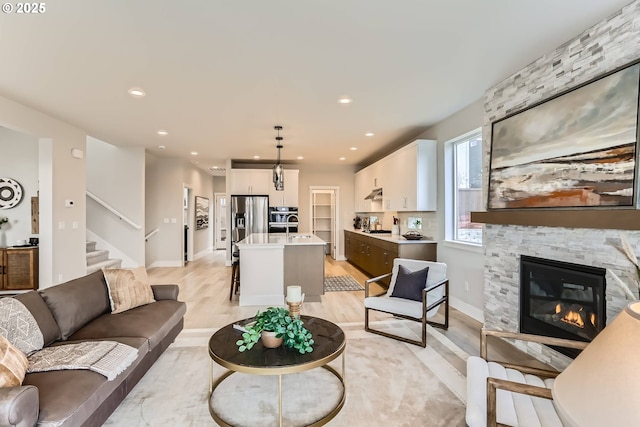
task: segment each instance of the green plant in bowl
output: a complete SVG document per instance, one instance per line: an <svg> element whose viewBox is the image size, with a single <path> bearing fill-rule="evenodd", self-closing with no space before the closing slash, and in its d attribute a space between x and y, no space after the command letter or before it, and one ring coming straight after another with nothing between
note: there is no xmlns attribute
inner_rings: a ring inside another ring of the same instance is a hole
<svg viewBox="0 0 640 427"><path fill-rule="evenodd" d="M299 317L292 319L287 309L276 307L270 307L263 311L258 312L255 318L255 323L245 326L246 332L242 333L242 338L236 342L239 351L242 352L249 350L259 341L262 331L267 331L274 332L277 338L283 338L284 346L295 349L302 354L312 352L314 341L311 333L305 328L303 323Z"/></svg>

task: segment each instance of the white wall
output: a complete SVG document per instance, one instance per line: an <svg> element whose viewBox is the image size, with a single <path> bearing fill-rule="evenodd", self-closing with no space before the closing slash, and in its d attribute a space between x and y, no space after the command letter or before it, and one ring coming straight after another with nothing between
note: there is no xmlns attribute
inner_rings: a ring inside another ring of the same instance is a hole
<svg viewBox="0 0 640 427"><path fill-rule="evenodd" d="M45 288L57 283L82 276L86 273L85 243L86 239L85 209L85 160L71 157L71 148L85 149L86 133L80 129L8 99L0 96L0 126L38 138L39 144L38 160L39 164L40 214L40 269L40 288ZM64 204L67 199L74 200L75 206L66 209Z"/></svg>
<svg viewBox="0 0 640 427"><path fill-rule="evenodd" d="M183 225L183 190L185 186L192 189L190 202L193 206L195 195L205 197L210 200L210 207L213 207L213 178L206 172L183 160L160 158L146 153L146 209L145 220L147 233L157 228L160 231L146 242L146 263L147 267L181 266L184 258L183 245L184 230ZM213 245L213 209L210 213L210 226L203 230L195 230L192 226L193 236L193 253L197 255L211 249ZM193 217L189 220L193 225Z"/></svg>
<svg viewBox="0 0 640 427"><path fill-rule="evenodd" d="M121 253L111 253L111 257L121 257L126 268L145 264L145 247L144 242L145 226L145 152L143 147L118 147L91 137L87 137L87 150L86 154L87 170L87 190L94 194L113 208L141 227L136 229L103 207L91 198L87 198L87 228L101 238L117 249ZM98 244L98 249L109 249Z"/></svg>
<svg viewBox="0 0 640 427"><path fill-rule="evenodd" d="M182 162L177 159L158 158L147 153L146 170L146 222L147 232L157 228L160 231L146 242L146 263L147 267L181 266L183 255L182 249L183 229L182 217L183 213L183 179Z"/></svg>
<svg viewBox="0 0 640 427"><path fill-rule="evenodd" d="M9 219L9 223L3 224L0 230L0 247L15 245L17 240L27 240L31 237L39 236L31 233L31 197L37 196L38 188L39 143L36 137L0 127L0 177L13 179L22 186L23 199L18 205L10 209L0 210L0 217L5 217Z"/></svg>
<svg viewBox="0 0 640 427"><path fill-rule="evenodd" d="M203 170L185 162L183 165L183 179L184 185L192 189L190 204L191 205L189 223L193 225L191 227L193 239L193 255L196 257L204 252L212 250L214 245L214 230L215 226L214 215L214 206L215 202L214 195L214 179L210 174ZM201 230L196 230L195 223L195 196L207 198L209 201L209 226Z"/></svg>
<svg viewBox="0 0 640 427"><path fill-rule="evenodd" d="M225 193L226 191L226 177L224 176L213 176L213 189L214 193Z"/></svg>
<svg viewBox="0 0 640 427"><path fill-rule="evenodd" d="M303 164L294 166L299 170L299 209L300 225L299 232L311 232L311 226L309 220L311 214L309 210L310 202L310 186L335 186L339 187L340 197L338 201L339 205L338 222L337 226L339 231L338 236L336 259L344 256L344 234L341 230L353 227L353 219L355 214L354 199L354 185L355 181L354 176L356 170L354 166L326 165L310 165ZM291 165L291 170L295 167Z"/></svg>
<svg viewBox="0 0 640 427"><path fill-rule="evenodd" d="M420 138L438 140L438 204L437 218L438 261L445 262L450 282L451 304L458 309L475 318L482 321L484 305L484 254L480 251L474 251L467 249L463 246L445 242L445 186L444 163L444 146L446 142L452 139L482 126L484 113L483 100L480 99L429 128ZM465 290L465 282L467 282L469 291Z"/></svg>

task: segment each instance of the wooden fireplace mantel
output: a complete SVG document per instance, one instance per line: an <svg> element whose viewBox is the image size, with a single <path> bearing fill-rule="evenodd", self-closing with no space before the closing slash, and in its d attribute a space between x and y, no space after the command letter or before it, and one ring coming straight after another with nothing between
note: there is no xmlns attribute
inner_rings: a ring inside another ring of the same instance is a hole
<svg viewBox="0 0 640 427"><path fill-rule="evenodd" d="M512 210L486 211L471 212L471 222L479 223L503 225L539 226L573 228L614 229L625 230L640 230L640 210L634 209L573 209L541 210L537 209L521 210Z"/></svg>

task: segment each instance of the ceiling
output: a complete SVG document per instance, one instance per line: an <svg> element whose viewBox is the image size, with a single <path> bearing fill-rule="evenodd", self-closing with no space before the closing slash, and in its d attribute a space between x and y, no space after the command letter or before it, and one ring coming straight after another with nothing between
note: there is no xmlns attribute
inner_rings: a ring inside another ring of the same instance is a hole
<svg viewBox="0 0 640 427"><path fill-rule="evenodd" d="M432 125L482 97L485 90L624 6L630 0L401 0L311 0L177 1L155 0L58 0L45 3L47 11L38 15L0 14L0 94L86 130L89 135L118 146L142 146L156 156L185 158L203 168L225 165L225 159L273 161L276 157L275 124L284 126L282 159L302 163L359 165L393 147L409 141ZM136 100L126 92L133 87L143 88L147 96ZM352 104L339 104L339 97L351 97ZM164 137L155 133L162 128L169 133Z"/></svg>

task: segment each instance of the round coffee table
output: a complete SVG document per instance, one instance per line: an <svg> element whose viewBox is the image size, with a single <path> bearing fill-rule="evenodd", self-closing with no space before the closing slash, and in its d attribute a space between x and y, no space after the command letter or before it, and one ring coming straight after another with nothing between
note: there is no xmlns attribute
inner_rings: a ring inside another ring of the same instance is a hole
<svg viewBox="0 0 640 427"><path fill-rule="evenodd" d="M344 352L346 344L344 333L340 327L333 323L323 319L309 316L301 316L304 326L312 333L314 341L313 349L311 353L300 354L297 350L287 348L283 345L275 349L265 349L260 341L250 350L243 352L239 352L236 343L241 337L242 332L234 328L234 324L230 324L222 328L212 335L209 341L210 371L209 411L214 420L222 426L232 426L217 414L211 403L213 394L218 386L227 378L235 372L257 375L278 375L279 405L279 425L282 426L282 375L302 372L316 368L321 367L335 375L341 384L342 395L336 405L328 414L309 425L316 426L324 425L338 414L344 405L346 394L344 375L345 371L345 356ZM214 381L213 379L213 361L229 370ZM327 364L342 355L342 367L341 373ZM251 318L234 323L243 325L251 321Z"/></svg>

